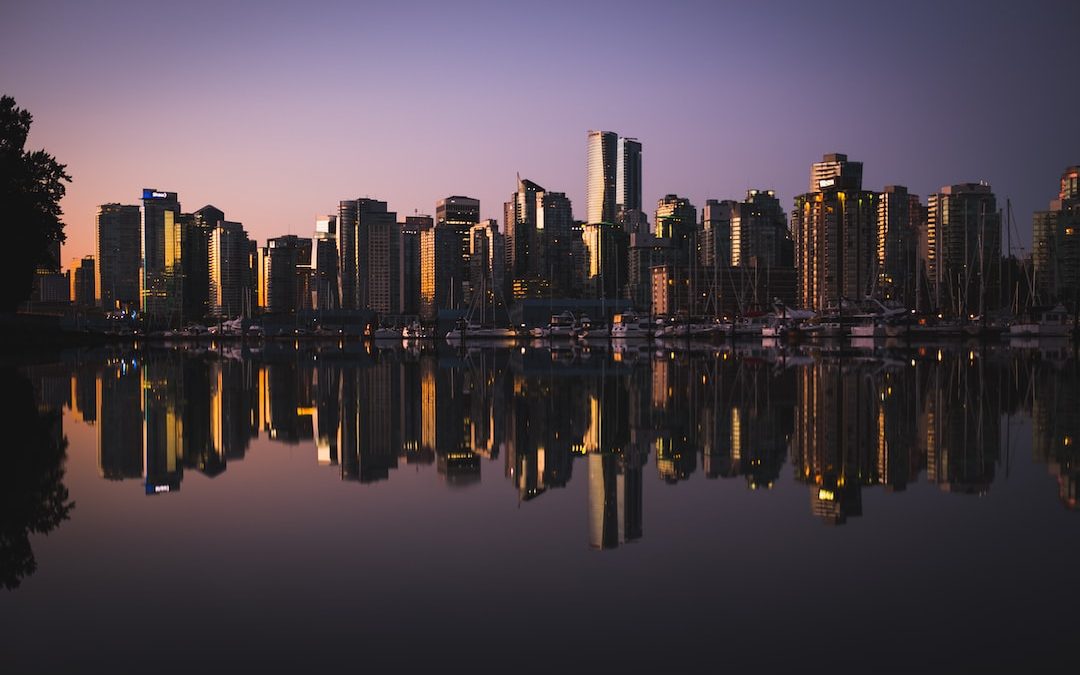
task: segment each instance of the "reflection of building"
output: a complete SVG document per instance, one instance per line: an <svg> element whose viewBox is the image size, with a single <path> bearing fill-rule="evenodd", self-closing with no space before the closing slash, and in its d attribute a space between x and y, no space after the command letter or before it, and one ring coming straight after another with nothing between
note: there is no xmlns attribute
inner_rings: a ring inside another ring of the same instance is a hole
<svg viewBox="0 0 1080 675"><path fill-rule="evenodd" d="M141 477L143 469L142 420L138 412L142 406L141 393L142 382L140 373L133 358L122 358L105 364L97 380L97 444L99 473L106 479L115 480Z"/></svg>
<svg viewBox="0 0 1080 675"><path fill-rule="evenodd" d="M939 351L939 361L918 361L916 368L916 377L919 384L919 416L917 424L918 441L925 449L928 480L945 491L967 494L982 494L988 491L994 479L996 462L1000 456L1001 432L999 424L1000 410L1000 388L988 378L979 360L958 359L951 354L946 361Z"/></svg>
<svg viewBox="0 0 1080 675"><path fill-rule="evenodd" d="M861 487L875 482L876 459L872 455L877 435L878 411L873 382L858 368L847 369L839 363L818 362L799 371L796 392L795 423L791 443L791 455L797 479L810 485L811 511L830 524L843 524L849 516L862 516Z"/></svg>
<svg viewBox="0 0 1080 675"><path fill-rule="evenodd" d="M1076 403L1080 398L1080 383L1073 373L1052 371L1045 366L1032 380L1033 394L1031 415L1032 421L1032 455L1038 461L1045 462L1050 472L1058 481L1060 499L1067 509L1080 509L1080 421L1076 414Z"/></svg>
<svg viewBox="0 0 1080 675"><path fill-rule="evenodd" d="M388 362L344 368L341 374L341 407L338 446L341 456L342 479L359 481L365 483L388 479L390 470L398 467L398 453L401 446L400 429L400 409L396 404L400 397L400 380L393 376L396 365Z"/></svg>

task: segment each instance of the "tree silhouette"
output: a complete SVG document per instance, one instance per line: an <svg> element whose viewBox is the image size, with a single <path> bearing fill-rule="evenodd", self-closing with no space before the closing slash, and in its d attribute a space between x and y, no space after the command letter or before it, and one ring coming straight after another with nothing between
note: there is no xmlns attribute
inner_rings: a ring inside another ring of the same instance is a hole
<svg viewBox="0 0 1080 675"><path fill-rule="evenodd" d="M30 382L11 368L0 368L0 391L6 392L10 403L0 406L0 427L3 431L5 441L0 446L0 581L6 589L18 588L22 579L34 573L37 565L30 542L31 533L47 534L68 518L74 506L63 483L67 441L54 433L60 423L60 411L39 412Z"/></svg>
<svg viewBox="0 0 1080 675"><path fill-rule="evenodd" d="M43 150L28 152L24 150L32 120L31 113L17 107L13 98L4 95L0 100L0 231L5 240L5 262L0 268L0 311L11 312L30 296L35 268L40 264L50 262L48 245L65 239L59 203L66 190L64 183L72 181L64 166Z"/></svg>

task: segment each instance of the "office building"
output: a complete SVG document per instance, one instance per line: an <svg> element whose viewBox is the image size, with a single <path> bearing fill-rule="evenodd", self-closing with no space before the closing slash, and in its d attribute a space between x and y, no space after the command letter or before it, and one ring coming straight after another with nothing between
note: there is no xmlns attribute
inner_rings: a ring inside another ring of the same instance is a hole
<svg viewBox="0 0 1080 675"><path fill-rule="evenodd" d="M873 273L876 245L877 194L862 189L862 163L848 161L845 154L828 154L822 161L813 165L811 172L814 189L796 198L791 220L798 277L798 301L801 306L819 311L839 308L841 300L855 302L862 300L872 289L877 276Z"/></svg>
<svg viewBox="0 0 1080 675"><path fill-rule="evenodd" d="M925 241L921 254L925 259L934 311L959 316L981 315L984 310L997 306L999 299L998 274L1001 249L1001 220L990 184L982 182L951 185L928 197Z"/></svg>
<svg viewBox="0 0 1080 675"><path fill-rule="evenodd" d="M113 203L99 206L96 218L96 289L98 304L107 311L118 309L136 309L139 305L141 245L140 241L141 213L139 205L124 205Z"/></svg>

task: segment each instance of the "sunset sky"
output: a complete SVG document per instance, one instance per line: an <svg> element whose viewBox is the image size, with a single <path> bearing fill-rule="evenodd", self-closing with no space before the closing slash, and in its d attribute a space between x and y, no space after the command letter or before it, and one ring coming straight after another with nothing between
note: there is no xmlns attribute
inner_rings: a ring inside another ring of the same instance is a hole
<svg viewBox="0 0 1080 675"><path fill-rule="evenodd" d="M843 152L865 164L865 187L903 184L922 196L948 183L988 180L1002 202L1009 196L1026 246L1032 210L1045 208L1066 165L1080 163L1076 42L1080 1L1036 2L663 2L339 2L64 2L7 0L0 9L0 90L35 115L29 147L46 149L67 165L74 180L63 203L68 236L63 262L93 252L95 206L108 202L137 203L143 186L178 192L185 212L213 203L258 239L290 233L310 236L317 215L336 212L338 200L366 196L386 200L398 214L433 213L436 199L455 193L478 197L484 217L502 219L502 205L515 186L515 173L570 196L576 217L584 217L586 130L604 129L639 138L644 146L644 197L647 204L672 191L701 206L707 198L741 198L748 187L776 189L786 209L807 188L809 165L827 152Z"/></svg>

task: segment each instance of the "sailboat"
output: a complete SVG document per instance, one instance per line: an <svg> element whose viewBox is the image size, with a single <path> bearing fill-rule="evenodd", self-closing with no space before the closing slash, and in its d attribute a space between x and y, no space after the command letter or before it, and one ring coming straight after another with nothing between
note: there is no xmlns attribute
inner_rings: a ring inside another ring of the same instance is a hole
<svg viewBox="0 0 1080 675"><path fill-rule="evenodd" d="M486 320L487 297L489 293L487 289L488 277L482 277L479 292L473 294L466 317L457 321L455 327L446 333L445 337L446 341L463 342L467 340L515 340L520 336L517 330L509 326L501 327L494 325L495 303L496 296L500 294L497 288L492 294L492 320L490 325Z"/></svg>

